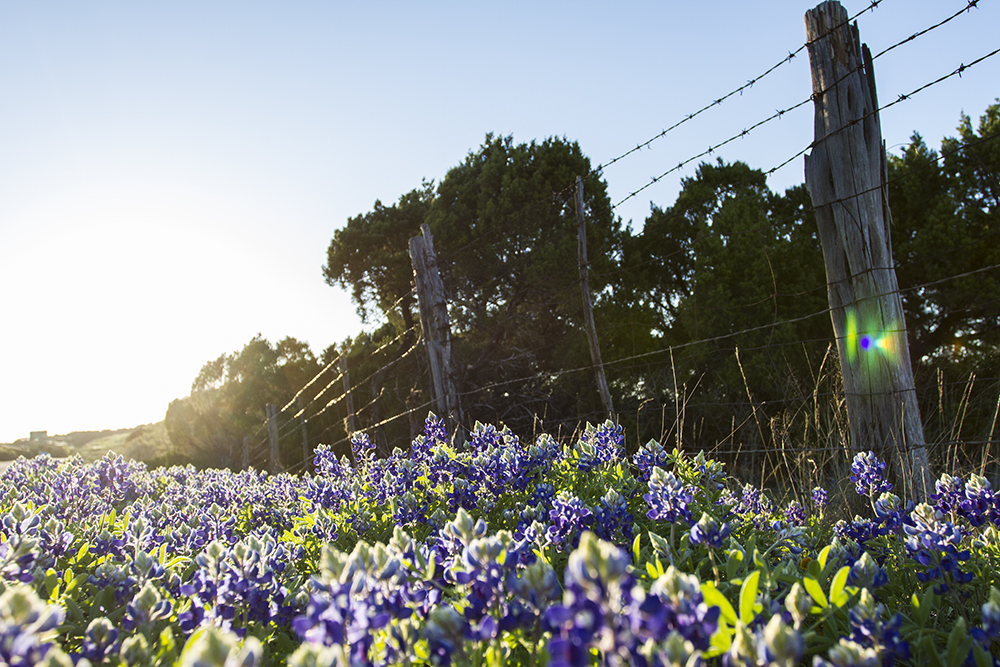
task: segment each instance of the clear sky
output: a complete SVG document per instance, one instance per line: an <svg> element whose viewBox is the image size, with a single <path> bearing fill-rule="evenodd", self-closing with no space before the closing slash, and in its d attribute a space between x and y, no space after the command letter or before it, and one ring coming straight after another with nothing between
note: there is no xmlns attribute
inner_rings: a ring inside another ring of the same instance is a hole
<svg viewBox="0 0 1000 667"><path fill-rule="evenodd" d="M321 270L329 240L350 216L369 211L377 198L389 204L427 178L438 180L492 131L524 142L559 134L577 142L595 164L609 161L766 70L805 43L803 16L811 2L304 2L0 2L0 443L27 436L30 430L67 431L128 427L161 420L171 399L186 396L201 365L261 334L273 342L287 335L307 341L316 353L362 330L347 294L324 284ZM804 51L758 83L605 170L614 203L682 161L810 95L808 57ZM981 0L977 9L875 61L876 80L883 104L1000 47L1000 9L994 0ZM1000 93L1000 57L995 57L882 113L883 134L895 152L918 129L933 148L953 132L963 111L976 119ZM966 6L965 0L887 0L858 18L861 37L876 53ZM715 153L767 170L806 147L812 139L812 107L809 103ZM668 207L694 163L620 205L617 213L640 228L651 203ZM803 181L801 157L769 179L778 190ZM845 4L852 16L868 3Z"/></svg>

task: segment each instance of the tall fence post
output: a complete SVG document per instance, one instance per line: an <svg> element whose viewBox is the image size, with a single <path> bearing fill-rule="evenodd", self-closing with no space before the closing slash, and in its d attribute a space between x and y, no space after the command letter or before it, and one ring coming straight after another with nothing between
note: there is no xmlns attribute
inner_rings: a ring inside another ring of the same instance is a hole
<svg viewBox="0 0 1000 667"><path fill-rule="evenodd" d="M270 445L270 452L269 471L272 475L280 473L282 468L279 455L279 442L277 422L277 410L274 404L266 403L267 428Z"/></svg>
<svg viewBox="0 0 1000 667"><path fill-rule="evenodd" d="M427 223L421 225L422 235L410 238L409 248L415 279L421 323L431 369L433 395L438 413L453 430L455 440L458 445L464 444L463 417L453 377L451 335L443 284L440 277L432 236Z"/></svg>
<svg viewBox="0 0 1000 667"><path fill-rule="evenodd" d="M242 447L241 465L240 468L242 470L247 470L249 467L250 440L250 436L245 436L243 440Z"/></svg>
<svg viewBox="0 0 1000 667"><path fill-rule="evenodd" d="M905 320L893 262L889 230L890 218L886 186L886 163L870 52L860 42L857 25L848 25L848 12L837 2L826 2L807 12L805 17L815 105L815 142L805 161L806 185L812 198L825 260L831 316L842 367L852 451L873 450L892 467L892 474L904 485L901 491L919 499L926 498L933 488L908 349Z"/></svg>
<svg viewBox="0 0 1000 667"><path fill-rule="evenodd" d="M614 419L614 409L603 366L593 313L592 300L589 284L589 267L587 255L586 236L586 229L584 211L583 181L581 177L577 175L575 200L578 225L578 249L580 282L583 304L585 326L593 364L595 368L596 378L602 402L609 419Z"/></svg>
<svg viewBox="0 0 1000 667"><path fill-rule="evenodd" d="M309 471L310 462L309 457L310 452L308 438L308 419L306 415L301 396L296 399L297 410L300 415L301 423L303 462L303 473Z"/></svg>
<svg viewBox="0 0 1000 667"><path fill-rule="evenodd" d="M357 419L354 407L346 355L341 355L340 360L341 376L342 374L345 395L345 399L347 414L345 425L348 437L357 432Z"/></svg>

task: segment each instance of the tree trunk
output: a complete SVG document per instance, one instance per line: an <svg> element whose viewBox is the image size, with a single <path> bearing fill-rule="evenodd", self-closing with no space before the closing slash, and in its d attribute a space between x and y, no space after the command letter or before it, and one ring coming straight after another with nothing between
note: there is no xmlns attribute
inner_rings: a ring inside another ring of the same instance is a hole
<svg viewBox="0 0 1000 667"><path fill-rule="evenodd" d="M871 450L888 463L899 496L924 500L933 488L909 356L904 315L891 252L889 228L890 218L886 188L886 157L881 134L873 70L867 47L862 47L856 25L847 25L847 12L838 2L826 2L807 12L805 18L812 75L815 110L815 143L805 162L806 184L812 198L825 259L831 317L840 355L853 451Z"/></svg>

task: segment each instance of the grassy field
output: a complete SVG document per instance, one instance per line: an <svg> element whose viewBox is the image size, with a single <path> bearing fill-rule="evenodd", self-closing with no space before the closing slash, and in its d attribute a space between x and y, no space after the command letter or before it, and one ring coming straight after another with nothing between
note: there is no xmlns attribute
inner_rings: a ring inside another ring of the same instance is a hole
<svg viewBox="0 0 1000 667"><path fill-rule="evenodd" d="M47 453L54 457L63 458L79 454L86 462L98 461L111 451L126 458L147 462L162 457L173 449L163 421L128 429L112 430L96 432L77 432L54 436L43 442L33 442L22 440L7 444L0 444L0 462L12 461L21 456L29 458L41 453Z"/></svg>

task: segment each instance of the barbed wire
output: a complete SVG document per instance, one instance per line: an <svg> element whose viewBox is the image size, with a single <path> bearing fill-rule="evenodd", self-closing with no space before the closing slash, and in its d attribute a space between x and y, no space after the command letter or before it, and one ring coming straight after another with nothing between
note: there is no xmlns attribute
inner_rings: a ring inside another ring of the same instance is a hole
<svg viewBox="0 0 1000 667"><path fill-rule="evenodd" d="M731 97L738 95L751 88L757 83L782 66L790 62L813 42L807 41L759 75L747 81L747 83L714 100L693 113L688 114L679 121L654 136L606 163L600 164L592 171L598 173L634 153L643 149L672 131L712 108L720 105ZM842 23L834 27L835 30L847 25L866 12L876 9L883 0L874 0L871 4Z"/></svg>

